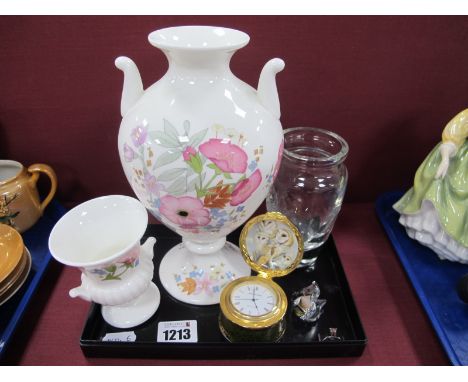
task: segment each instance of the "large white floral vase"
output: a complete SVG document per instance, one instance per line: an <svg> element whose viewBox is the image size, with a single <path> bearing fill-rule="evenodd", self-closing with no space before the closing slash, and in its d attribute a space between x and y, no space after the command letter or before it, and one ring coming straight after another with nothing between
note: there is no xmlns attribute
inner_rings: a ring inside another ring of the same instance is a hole
<svg viewBox="0 0 468 382"><path fill-rule="evenodd" d="M164 256L159 271L160 280L167 291L177 300L198 305L218 304L221 290L230 280L250 274L250 269L243 260L238 247L226 241L226 236L246 221L256 210L265 198L279 168L283 138L275 76L285 66L281 59L270 60L262 70L257 91L237 78L229 69L229 62L235 51L248 43L249 36L237 30L215 27L190 26L163 29L149 34L149 42L163 51L169 62L169 68L163 78L144 91L138 70L132 60L120 56L115 63L125 74L121 109L123 118L118 139L118 148L125 174L136 195L151 213L164 224L182 236L183 241Z"/></svg>

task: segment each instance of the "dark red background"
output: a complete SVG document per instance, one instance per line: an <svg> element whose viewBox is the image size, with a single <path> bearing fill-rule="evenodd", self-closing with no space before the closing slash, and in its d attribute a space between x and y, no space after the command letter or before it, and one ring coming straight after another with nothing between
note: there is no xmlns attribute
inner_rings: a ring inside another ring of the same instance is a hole
<svg viewBox="0 0 468 382"><path fill-rule="evenodd" d="M381 192L410 186L417 166L439 140L443 127L455 114L468 106L468 17L235 17L231 16L191 17L187 16L89 17L0 17L0 158L15 159L25 164L44 162L54 167L59 177L58 200L70 206L99 195L132 193L121 168L116 146L120 117L120 98L123 78L112 62L118 55L128 55L138 63L145 87L162 77L167 65L164 56L147 42L148 32L168 26L190 24L220 25L241 29L251 36L251 43L235 55L232 61L232 70L241 79L256 87L261 68L268 59L277 56L286 60L286 69L278 77L283 127L309 125L336 131L350 143L350 153L347 163L350 175L346 201L333 233L370 342L361 358L253 361L249 364L446 364L448 360L374 213L373 202ZM6 364L162 364L160 360L147 361L86 359L81 353L78 341L89 307L85 301L70 301L66 291L78 284L78 270L53 264L12 344Z"/></svg>
<svg viewBox="0 0 468 382"><path fill-rule="evenodd" d="M123 174L116 147L120 118L119 108L123 76L113 65L116 56L127 55L135 60L140 69L145 87L158 80L167 68L165 56L146 41L148 33L162 27L187 24L221 25L240 29L250 34L251 43L235 55L232 61L232 70L240 78L256 87L261 68L268 59L277 56L286 60L286 69L278 77L283 127L309 125L336 131L349 142L350 152L347 162L350 175L346 202L373 201L381 192L409 186L418 165L440 138L443 127L452 116L468 106L468 17L372 17L196 16L91 17L87 16L43 17L0 17L0 157L17 160L25 164L44 162L54 167L59 177L59 199L69 206L99 195L120 193L133 195Z"/></svg>

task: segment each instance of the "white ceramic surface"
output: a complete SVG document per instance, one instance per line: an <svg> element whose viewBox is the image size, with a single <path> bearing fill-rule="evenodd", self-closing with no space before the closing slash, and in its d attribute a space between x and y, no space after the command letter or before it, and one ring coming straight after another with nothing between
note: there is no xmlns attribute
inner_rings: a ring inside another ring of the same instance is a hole
<svg viewBox="0 0 468 382"><path fill-rule="evenodd" d="M161 262L159 270L159 276L161 283L168 292L176 299L186 303L197 305L209 305L219 303L220 294L223 287L233 280L237 278L250 275L251 270L241 256L239 248L230 242L227 242L222 248L214 253L201 255L188 250L184 244L180 244L169 251L164 257Z"/></svg>
<svg viewBox="0 0 468 382"><path fill-rule="evenodd" d="M119 305L124 304L142 294L148 286L151 281L153 276L154 266L152 261L153 255L153 247L156 241L156 238L149 237L141 247L138 264L133 270L133 272L129 271L125 273L125 277L121 276L118 278L97 280L89 276L87 271L82 271L81 282L80 286L69 291L69 293L72 298L78 297L104 305Z"/></svg>
<svg viewBox="0 0 468 382"><path fill-rule="evenodd" d="M66 213L56 224L52 230L49 239L49 247L54 258L65 265L90 269L111 264L120 258L126 256L131 249L137 246L146 229L148 222L147 212L143 205L136 199L128 196L118 195L109 195L100 197L84 202Z"/></svg>
<svg viewBox="0 0 468 382"><path fill-rule="evenodd" d="M16 161L10 160L1 160L0 164L0 182L4 182L9 181L16 177L22 170L23 168L22 164Z"/></svg>
<svg viewBox="0 0 468 382"><path fill-rule="evenodd" d="M151 283L154 268L153 261L153 249L156 239L151 237L140 247L140 241L147 227L148 217L145 207L137 200L127 196L113 195L93 199L76 207L63 216L55 225L49 237L49 248L52 255L57 261L70 266L78 267L82 272L80 286L69 291L71 296L98 303L103 305L103 317L111 325L121 328L127 328L130 323L137 325L142 323L154 313L159 305L160 295L154 292L155 285ZM109 307L119 307L114 310Z"/></svg>
<svg viewBox="0 0 468 382"><path fill-rule="evenodd" d="M228 66L235 51L248 43L249 37L245 33L232 29L217 27L189 26L163 29L149 34L149 41L167 56L169 67L164 77L144 91L136 64L127 57L117 57L116 66L124 72L124 85L121 106L122 119L118 140L118 149L126 177L138 198L155 217L183 237L186 247L200 254L222 252L219 245L227 235L246 221L264 201L281 161L280 148L283 138L280 116L280 108L275 79L276 74L285 67L282 59L272 59L263 67L257 90L236 78ZM192 259L186 257L187 267ZM193 299L190 303L197 303L198 299Z"/></svg>
<svg viewBox="0 0 468 382"><path fill-rule="evenodd" d="M160 302L160 294L159 290L155 284L151 282L142 294L137 297L126 304L113 306L102 306L101 312L105 321L111 325L118 328L128 328L137 326L147 321L158 309Z"/></svg>
<svg viewBox="0 0 468 382"><path fill-rule="evenodd" d="M462 245L445 232L440 223L438 214L434 206L430 201L424 200L418 213L412 214L401 214L399 221L405 228L408 236L433 250L437 254L440 259L454 261L468 264L468 248Z"/></svg>

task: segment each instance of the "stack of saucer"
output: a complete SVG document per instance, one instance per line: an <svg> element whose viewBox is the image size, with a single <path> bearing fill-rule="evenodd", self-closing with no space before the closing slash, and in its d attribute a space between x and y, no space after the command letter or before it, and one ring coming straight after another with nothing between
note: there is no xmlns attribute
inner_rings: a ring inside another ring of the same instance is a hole
<svg viewBox="0 0 468 382"><path fill-rule="evenodd" d="M26 280L30 272L32 260L29 252L24 244L21 236L16 230L9 226L4 224L0 224L0 306L8 300L17 292Z"/></svg>

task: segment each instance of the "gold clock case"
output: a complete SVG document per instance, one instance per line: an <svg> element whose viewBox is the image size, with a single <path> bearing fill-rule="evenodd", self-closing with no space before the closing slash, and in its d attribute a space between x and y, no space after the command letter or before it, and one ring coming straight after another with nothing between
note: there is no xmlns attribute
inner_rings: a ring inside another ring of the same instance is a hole
<svg viewBox="0 0 468 382"><path fill-rule="evenodd" d="M287 309L287 298L284 292L279 285L268 279L256 276L249 276L234 280L223 289L220 298L220 306L222 314L230 321L243 328L250 329L264 329L276 324L281 321L285 314ZM272 311L260 316L255 316L245 315L236 309L231 300L232 291L237 287L243 284L253 285L254 284L262 284L273 292L276 298L276 304Z"/></svg>
<svg viewBox="0 0 468 382"><path fill-rule="evenodd" d="M242 255L249 266L258 273L258 276L250 276L237 279L225 286L221 293L220 300L221 313L219 323L221 331L225 337L232 342L250 341L259 342L279 340L285 331L284 318L288 304L287 296L281 287L270 278L285 276L294 270L301 261L303 254L303 239L297 228L291 223L287 217L279 212L269 212L251 219L245 225L241 233L239 243ZM231 299L234 289L244 284L250 285L261 284L270 290L276 296L276 304L270 312L259 316L246 315L236 309Z"/></svg>

